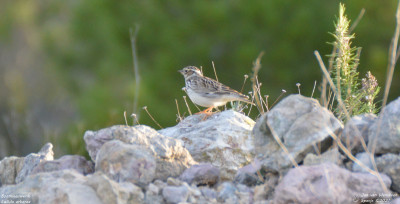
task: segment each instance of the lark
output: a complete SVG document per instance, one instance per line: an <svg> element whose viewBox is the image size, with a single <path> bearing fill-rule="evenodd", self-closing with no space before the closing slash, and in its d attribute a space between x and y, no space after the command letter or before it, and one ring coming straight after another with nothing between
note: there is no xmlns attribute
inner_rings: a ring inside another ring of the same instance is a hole
<svg viewBox="0 0 400 204"><path fill-rule="evenodd" d="M188 66L178 71L185 77L185 86L187 94L193 103L203 107L207 107L208 108L196 114L206 113L206 117L212 114L213 107L214 108L225 105L227 102L234 101L240 101L255 105L250 101L248 96L244 95L233 89L213 79L203 76L202 72L198 68L194 66Z"/></svg>

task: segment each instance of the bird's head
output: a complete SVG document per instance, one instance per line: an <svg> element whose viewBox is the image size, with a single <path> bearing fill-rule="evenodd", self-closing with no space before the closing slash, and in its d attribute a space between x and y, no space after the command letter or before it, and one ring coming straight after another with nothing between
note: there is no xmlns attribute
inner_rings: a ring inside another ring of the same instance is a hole
<svg viewBox="0 0 400 204"><path fill-rule="evenodd" d="M191 76L197 75L199 76L203 76L203 75L199 69L197 67L193 66L188 66L186 67L185 67L181 70L177 71L180 72L185 78L185 79Z"/></svg>

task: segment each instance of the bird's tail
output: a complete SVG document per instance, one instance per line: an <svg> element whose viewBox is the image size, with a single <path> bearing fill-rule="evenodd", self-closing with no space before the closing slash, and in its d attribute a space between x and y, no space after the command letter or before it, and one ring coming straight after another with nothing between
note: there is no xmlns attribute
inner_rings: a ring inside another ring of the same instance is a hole
<svg viewBox="0 0 400 204"><path fill-rule="evenodd" d="M241 94L238 100L242 102L244 102L252 105L255 106L255 104L249 100L249 97L245 95Z"/></svg>

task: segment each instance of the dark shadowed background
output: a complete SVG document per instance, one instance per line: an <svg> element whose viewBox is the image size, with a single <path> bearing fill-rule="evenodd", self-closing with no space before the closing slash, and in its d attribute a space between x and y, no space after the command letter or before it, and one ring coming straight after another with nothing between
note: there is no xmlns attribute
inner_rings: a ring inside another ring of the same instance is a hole
<svg viewBox="0 0 400 204"><path fill-rule="evenodd" d="M278 0L260 1L229 0L221 1L190 1L122 0L118 1L78 0L65 1L43 0L1 0L0 5L0 158L9 155L24 155L30 152L36 152L46 142L52 142L55 146L56 157L62 154L85 154L83 135L86 130L95 130L117 124L124 124L124 110L128 115L128 120L134 109L134 95L138 94L137 114L140 123L158 128L141 107L146 106L155 119L164 127L176 125L177 115L175 99L179 102L181 115L188 113L182 97L186 94L180 89L184 86L184 79L176 70L188 65L202 66L206 76L214 77L211 61L214 61L219 80L235 89L241 90L245 73L251 75L252 63L261 51L265 52L259 77L263 94L268 95L271 104L284 89L289 93L297 93L296 83L300 83L302 95L310 96L316 79L320 84L322 74L313 53L315 49L325 56L331 52L332 47L327 43L334 40L330 32L334 32L334 21L338 15L339 1L282 1ZM352 44L363 48L359 68L361 79L369 69L383 88L385 82L389 46L395 27L395 13L397 1L354 0L345 2L348 17L354 21L363 7L367 11L354 31L357 35ZM136 45L140 78L140 92L135 92L135 79L129 29L139 28ZM389 102L400 95L399 71L395 70L394 79L389 97ZM243 92L248 93L252 87L247 82ZM319 98L320 92L317 87L314 97ZM329 57L324 57L326 65ZM382 101L382 93L377 98ZM197 110L191 105L193 111Z"/></svg>

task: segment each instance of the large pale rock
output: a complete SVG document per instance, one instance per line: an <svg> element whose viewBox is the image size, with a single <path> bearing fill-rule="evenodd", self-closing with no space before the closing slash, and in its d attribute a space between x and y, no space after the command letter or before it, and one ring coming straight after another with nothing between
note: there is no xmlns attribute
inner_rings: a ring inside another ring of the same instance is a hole
<svg viewBox="0 0 400 204"><path fill-rule="evenodd" d="M280 138L283 144L287 149L291 157L298 163L302 161L307 153L314 153L314 148L317 148L317 144L320 144L323 153L332 142L330 134L337 131L342 128L342 124L334 117L332 113L325 108L320 106L317 100L299 95L290 95L281 101L268 112L260 117L255 126L253 131L254 137L254 145L256 153L261 162L264 169L275 171L280 171L290 168L292 165L290 158L282 149L280 145L275 140L273 134Z"/></svg>
<svg viewBox="0 0 400 204"><path fill-rule="evenodd" d="M15 184L15 179L21 170L24 163L24 159L23 157L19 157L11 156L12 157L7 157L0 161L0 187L3 185Z"/></svg>
<svg viewBox="0 0 400 204"><path fill-rule="evenodd" d="M129 182L123 182L117 183L110 179L102 173L97 173L85 177L80 173L75 170L69 169L56 171L44 172L29 175L25 180L15 185L3 186L0 190L0 201L3 203L44 203L55 203L74 204L78 203L93 204L98 204L105 203L110 204L133 203L144 203L144 194L140 188Z"/></svg>
<svg viewBox="0 0 400 204"><path fill-rule="evenodd" d="M396 153L396 154L400 153L400 97L390 103L384 108L382 110L379 116L372 125L369 130L368 138L369 138L368 148L375 151L373 152L377 154L392 153Z"/></svg>
<svg viewBox="0 0 400 204"><path fill-rule="evenodd" d="M376 115L372 114L362 114L364 115L360 115L352 117L345 125L341 135L341 140L348 150L349 150L354 154L365 151L364 147L363 147L362 143L363 141L366 145L368 142L368 133L369 129L374 122L376 121L377 117Z"/></svg>
<svg viewBox="0 0 400 204"><path fill-rule="evenodd" d="M115 181L120 182L130 182L142 186L146 185L152 181L155 177L156 166L156 162L152 154L145 148L141 146L137 145L127 144L122 142L118 140L114 140L106 143L102 147L98 153L96 162L95 167L95 171L103 173Z"/></svg>
<svg viewBox="0 0 400 204"><path fill-rule="evenodd" d="M160 130L159 133L174 138L182 140L185 146L197 162L210 163L221 170L221 180L233 179L237 169L247 164L251 161L253 153L253 138L251 132L254 125L254 121L246 116L231 110L213 114L213 115L203 121L204 115L193 115L186 118L177 125L176 126Z"/></svg>
<svg viewBox="0 0 400 204"><path fill-rule="evenodd" d="M24 160L23 165L17 176L15 180L16 183L22 182L32 171L39 164L44 161L49 161L54 159L54 154L52 150L53 146L51 143L46 143L36 155L36 153L32 153L25 157Z"/></svg>
<svg viewBox="0 0 400 204"><path fill-rule="evenodd" d="M183 148L183 143L179 140L174 139L160 134L155 130L147 126L141 125L132 127L128 126L114 126L96 131L86 131L84 138L86 145L86 147L93 161L96 161L96 157L101 147L107 142L113 140L118 140L128 144L134 144L139 145L146 149L155 157L157 164L155 178L166 180L169 177L177 177L188 167L196 163L191 156L187 149Z"/></svg>
<svg viewBox="0 0 400 204"><path fill-rule="evenodd" d="M97 195L103 203L112 204L133 203L131 204L144 203L144 195L141 189L133 184L129 182L124 182L118 183L110 179L102 173L95 173L95 174L88 176L87 180L84 184L93 188Z"/></svg>
<svg viewBox="0 0 400 204"><path fill-rule="evenodd" d="M361 199L361 196L368 195L367 197L362 197L365 199L377 199L379 194L386 193L380 183L377 177L368 173L353 173L334 164L330 163L323 163L325 164L310 166L302 166L290 170L278 185L275 190L274 203L353 203L357 199ZM390 178L383 174L380 175L387 189L389 189L391 183Z"/></svg>
<svg viewBox="0 0 400 204"><path fill-rule="evenodd" d="M90 186L84 185L86 178L81 174L73 170L64 170L60 171L56 171L47 173L40 173L26 177L25 180L15 185L11 185L0 188L0 195L22 195L18 197L14 197L2 198L15 203L19 202L32 203L59 203L72 204L76 203L95 204L101 203L100 199L97 197L96 193Z"/></svg>
<svg viewBox="0 0 400 204"><path fill-rule="evenodd" d="M86 185L78 183L73 183L63 184L63 181L56 182L51 182L46 189L41 189L42 193L39 197L39 203L68 203L73 204L78 203L93 204L97 204L102 203L98 196L92 188Z"/></svg>
<svg viewBox="0 0 400 204"><path fill-rule="evenodd" d="M32 170L31 174L33 174L41 172L45 172L56 171L66 169L73 169L84 175L89 174L94 172L94 166L93 162L89 161L86 160L83 156L75 155L66 155L56 160L42 162L39 164Z"/></svg>

